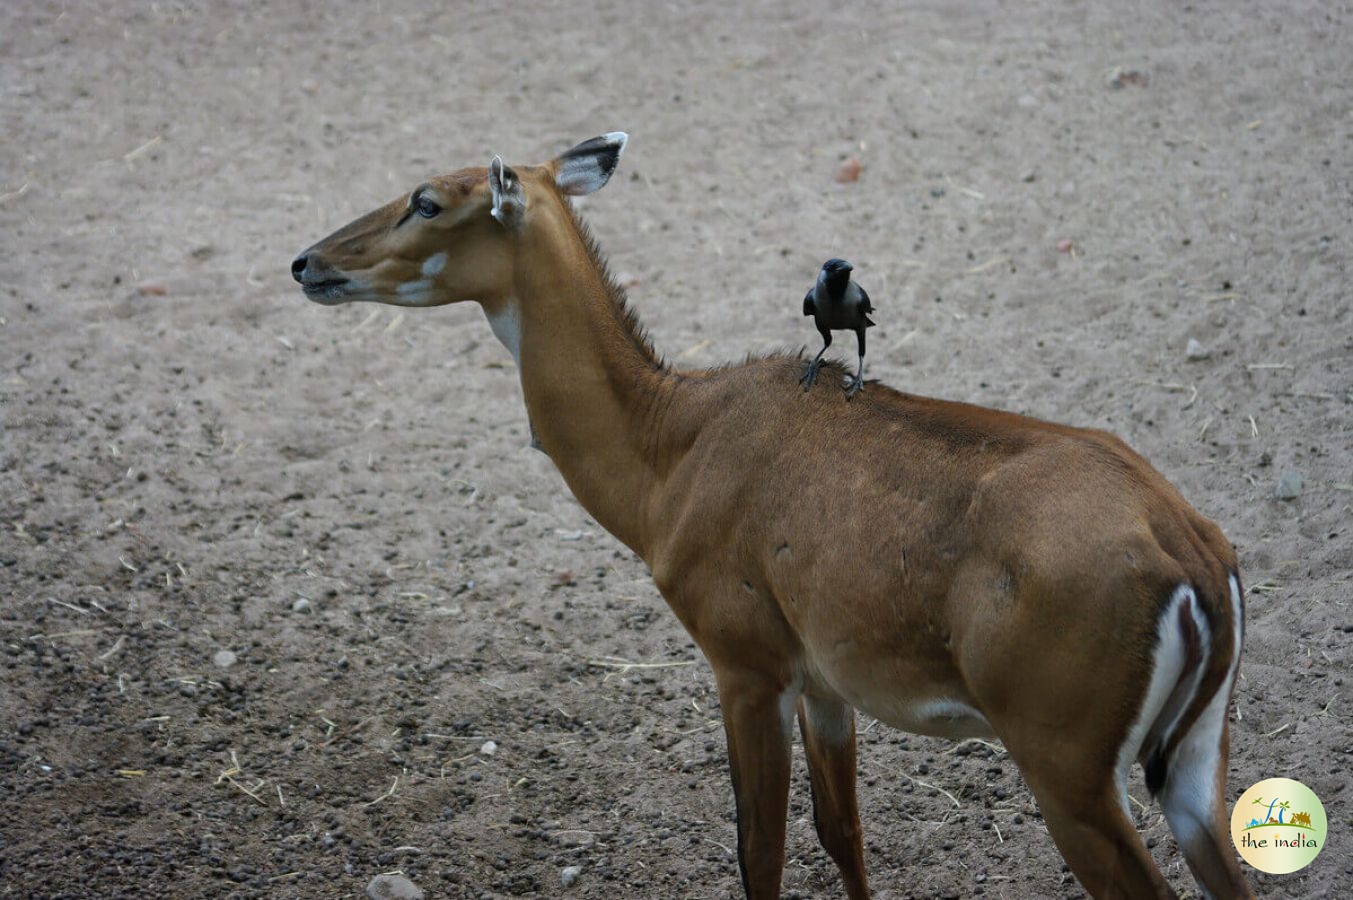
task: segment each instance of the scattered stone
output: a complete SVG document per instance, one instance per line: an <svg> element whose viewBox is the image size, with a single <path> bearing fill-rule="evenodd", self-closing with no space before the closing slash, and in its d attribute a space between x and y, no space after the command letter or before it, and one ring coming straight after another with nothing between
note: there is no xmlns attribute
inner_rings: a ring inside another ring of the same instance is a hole
<svg viewBox="0 0 1353 900"><path fill-rule="evenodd" d="M1189 361L1196 361L1208 359L1211 355L1211 350L1207 348L1195 339L1189 338L1187 342L1185 353L1186 357Z"/></svg>
<svg viewBox="0 0 1353 900"><path fill-rule="evenodd" d="M238 659L237 654L229 650L219 650L213 657L213 662L216 667L221 668L228 668L234 665Z"/></svg>
<svg viewBox="0 0 1353 900"><path fill-rule="evenodd" d="M408 879L400 875L378 875L371 880L366 889L367 896L373 900L423 900L424 892Z"/></svg>
<svg viewBox="0 0 1353 900"><path fill-rule="evenodd" d="M1069 254L1075 249L1075 245L1073 241L1069 239L1062 239L1057 242L1056 246L1057 252Z"/></svg>
<svg viewBox="0 0 1353 900"><path fill-rule="evenodd" d="M1021 175L1021 181L1028 183L1033 183L1037 178L1037 172L1034 170L1028 170Z"/></svg>
<svg viewBox="0 0 1353 900"><path fill-rule="evenodd" d="M1017 103L1021 108L1029 109L1037 107L1039 103L1038 99L1033 94L1025 93L1018 98Z"/></svg>
<svg viewBox="0 0 1353 900"><path fill-rule="evenodd" d="M850 157L842 162L837 169L835 176L835 180L839 183L850 183L858 180L861 172L862 166L860 160L855 157Z"/></svg>
<svg viewBox="0 0 1353 900"><path fill-rule="evenodd" d="M479 752L483 755L492 757L496 753L498 746L493 740L487 740L481 746Z"/></svg>
<svg viewBox="0 0 1353 900"><path fill-rule="evenodd" d="M567 888L572 886L578 879L581 873L581 867L577 866L568 866L561 871L560 879L563 887Z"/></svg>
<svg viewBox="0 0 1353 900"><path fill-rule="evenodd" d="M1302 477L1298 472L1286 471L1281 474L1275 490L1275 495L1278 499L1290 500L1298 498L1303 490L1304 482Z"/></svg>
<svg viewBox="0 0 1353 900"><path fill-rule="evenodd" d="M147 281L139 284L136 289L141 296L165 296L168 292L167 286L161 282Z"/></svg>
<svg viewBox="0 0 1353 900"><path fill-rule="evenodd" d="M305 613L310 611L311 603L307 598L302 597L293 602L291 608L293 612L300 613Z"/></svg>
<svg viewBox="0 0 1353 900"><path fill-rule="evenodd" d="M1108 86L1113 89L1121 89L1127 86L1147 87L1149 83L1149 73L1136 69L1125 69L1121 67L1114 67L1107 75Z"/></svg>
<svg viewBox="0 0 1353 900"><path fill-rule="evenodd" d="M570 569L566 568L557 570L551 575L551 584L555 587L571 586L576 584L576 574Z"/></svg>

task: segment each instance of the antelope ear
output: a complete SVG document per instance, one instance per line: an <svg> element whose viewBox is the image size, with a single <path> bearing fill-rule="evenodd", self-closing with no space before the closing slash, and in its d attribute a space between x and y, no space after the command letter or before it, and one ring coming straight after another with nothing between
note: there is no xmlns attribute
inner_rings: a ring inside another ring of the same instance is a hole
<svg viewBox="0 0 1353 900"><path fill-rule="evenodd" d="M526 199L519 179L514 171L503 164L502 158L496 155L489 165L489 181L492 197L491 215L507 228L515 227L522 221L526 207Z"/></svg>
<svg viewBox="0 0 1353 900"><path fill-rule="evenodd" d="M590 194L604 186L609 180L628 141L628 135L623 132L613 132L589 140L579 144L554 160L556 184L564 194L574 196Z"/></svg>

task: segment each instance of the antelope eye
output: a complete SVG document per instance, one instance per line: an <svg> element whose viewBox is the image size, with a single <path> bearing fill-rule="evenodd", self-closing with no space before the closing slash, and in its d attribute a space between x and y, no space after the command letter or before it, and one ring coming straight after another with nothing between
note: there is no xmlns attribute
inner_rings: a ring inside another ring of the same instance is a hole
<svg viewBox="0 0 1353 900"><path fill-rule="evenodd" d="M441 207L432 199L425 194L418 198L415 204L415 211L421 216L425 218L433 218L441 211Z"/></svg>

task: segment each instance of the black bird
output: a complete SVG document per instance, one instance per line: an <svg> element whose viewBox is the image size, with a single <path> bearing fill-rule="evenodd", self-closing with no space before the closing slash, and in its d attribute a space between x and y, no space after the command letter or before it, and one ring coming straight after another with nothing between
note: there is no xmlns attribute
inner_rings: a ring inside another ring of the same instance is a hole
<svg viewBox="0 0 1353 900"><path fill-rule="evenodd" d="M866 343L866 329L876 324L867 315L874 311L867 292L849 278L854 266L845 260L834 258L826 261L820 270L815 286L805 295L803 310L805 316L814 316L816 326L824 340L824 347L807 366L801 379L806 393L816 381L823 357L832 340L831 330L854 330L858 336L859 364L854 377L847 384L845 393L848 400L863 387L862 374Z"/></svg>

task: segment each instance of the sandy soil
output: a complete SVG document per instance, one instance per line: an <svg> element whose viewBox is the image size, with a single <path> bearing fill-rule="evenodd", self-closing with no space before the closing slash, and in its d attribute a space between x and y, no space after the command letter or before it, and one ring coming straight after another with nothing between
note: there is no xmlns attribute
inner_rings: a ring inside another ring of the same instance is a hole
<svg viewBox="0 0 1353 900"><path fill-rule="evenodd" d="M431 896L738 897L731 795L711 673L634 558L586 517L545 457L530 450L514 369L475 309L319 308L295 291L286 270L294 252L427 176L490 159L537 163L593 134L624 128L633 138L617 180L589 203L588 217L660 348L682 366L704 366L817 340L797 304L825 256L848 256L879 307L867 374L899 387L1113 430L1146 455L1237 543L1248 583L1249 640L1233 712L1230 795L1267 776L1298 777L1323 797L1331 824L1328 848L1307 871L1252 879L1264 898L1353 895L1349 674L1353 553L1353 321L1348 296L1353 213L1353 13L1347 3L1088 3L866 4L831 12L821 3L570 4L43 3L9 0L0 9L0 785L0 895L31 897L358 897L374 874L402 870ZM881 897L1078 897L1013 763L999 748L916 738L861 720L861 792L872 881ZM787 895L839 897L837 874L815 841L801 760L791 808ZM1137 781L1138 822L1177 889L1195 890L1159 812ZM1299 497L1274 497L1284 472L1301 476ZM832 178L847 156L863 163L857 183ZM1191 337L1211 356L1185 358Z"/></svg>

